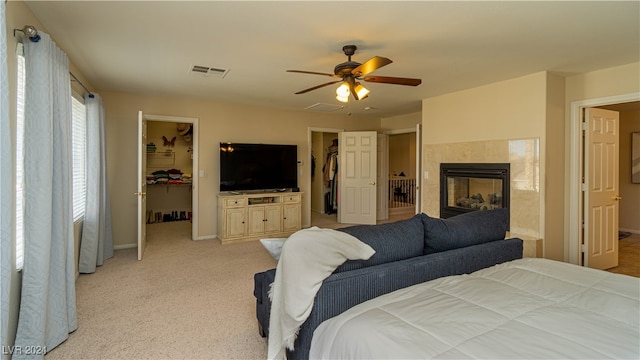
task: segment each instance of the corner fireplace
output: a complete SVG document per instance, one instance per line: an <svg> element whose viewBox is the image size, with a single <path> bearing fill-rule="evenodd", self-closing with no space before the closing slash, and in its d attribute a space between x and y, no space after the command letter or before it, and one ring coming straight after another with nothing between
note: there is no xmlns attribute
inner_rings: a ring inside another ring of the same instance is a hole
<svg viewBox="0 0 640 360"><path fill-rule="evenodd" d="M440 168L440 218L447 218L467 212L493 209L498 208L509 208L510 191L510 163L441 163Z"/></svg>

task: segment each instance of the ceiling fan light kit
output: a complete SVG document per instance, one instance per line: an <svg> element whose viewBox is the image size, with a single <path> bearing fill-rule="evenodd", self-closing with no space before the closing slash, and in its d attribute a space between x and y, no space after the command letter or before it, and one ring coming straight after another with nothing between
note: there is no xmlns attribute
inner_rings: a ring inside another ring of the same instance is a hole
<svg viewBox="0 0 640 360"><path fill-rule="evenodd" d="M286 70L291 72L326 76L343 79L329 82L296 92L295 94L301 94L337 83L341 83L336 90L336 99L341 102L345 103L349 101L349 96L352 94L355 100L361 100L369 96L370 91L356 80L361 80L367 82L372 82L413 86L421 85L421 79L378 76L365 76L368 74L393 62L390 59L378 56L372 58L361 64L350 59L357 49L356 45L345 45L342 50L349 60L334 67L334 74L307 71L297 70Z"/></svg>
<svg viewBox="0 0 640 360"><path fill-rule="evenodd" d="M360 82L356 82L356 86L354 87L356 98L357 100L361 100L369 96L370 91L359 83Z"/></svg>
<svg viewBox="0 0 640 360"><path fill-rule="evenodd" d="M348 97L350 93L349 87L347 83L345 82L343 82L336 90L336 92L337 96L342 97Z"/></svg>

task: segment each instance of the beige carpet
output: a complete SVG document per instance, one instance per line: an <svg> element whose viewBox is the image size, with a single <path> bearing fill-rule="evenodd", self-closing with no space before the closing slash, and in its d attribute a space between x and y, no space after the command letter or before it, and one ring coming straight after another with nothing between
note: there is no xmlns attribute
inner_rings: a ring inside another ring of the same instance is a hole
<svg viewBox="0 0 640 360"><path fill-rule="evenodd" d="M255 299L253 295L253 273L276 267L276 263L258 241L221 245L218 240L191 241L189 221L149 225L148 240L144 260L138 262L136 249L120 250L93 274L80 276L77 282L77 307L79 327L63 344L46 355L46 359L265 359L267 352L267 339L259 337L255 309Z"/></svg>

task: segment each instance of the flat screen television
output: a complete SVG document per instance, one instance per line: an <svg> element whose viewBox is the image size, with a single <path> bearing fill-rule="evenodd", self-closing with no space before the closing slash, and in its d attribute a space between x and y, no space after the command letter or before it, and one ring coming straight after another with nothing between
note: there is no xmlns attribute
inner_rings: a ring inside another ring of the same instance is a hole
<svg viewBox="0 0 640 360"><path fill-rule="evenodd" d="M297 188L297 145L265 144L235 143L220 143L220 191L278 190Z"/></svg>

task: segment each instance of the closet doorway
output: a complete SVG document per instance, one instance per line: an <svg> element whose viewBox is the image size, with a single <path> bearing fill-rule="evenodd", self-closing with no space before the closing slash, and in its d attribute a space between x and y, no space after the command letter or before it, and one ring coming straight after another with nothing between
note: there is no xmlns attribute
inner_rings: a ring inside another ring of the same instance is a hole
<svg viewBox="0 0 640 360"><path fill-rule="evenodd" d="M338 133L345 131L342 129L320 128L309 128L309 147L311 150L310 160L311 164L310 169L310 195L311 199L310 204L308 218L311 222L311 226L328 227L335 227L338 225L337 218L337 201L335 189L331 186L336 184L331 175L336 175L335 171L331 171L331 159L335 161L338 154Z"/></svg>
<svg viewBox="0 0 640 360"><path fill-rule="evenodd" d="M196 184L198 171L196 151L197 147L197 119L147 115L146 160L146 168L145 172L147 185L146 198L146 225L148 234L188 233L191 239L197 239L197 188Z"/></svg>

